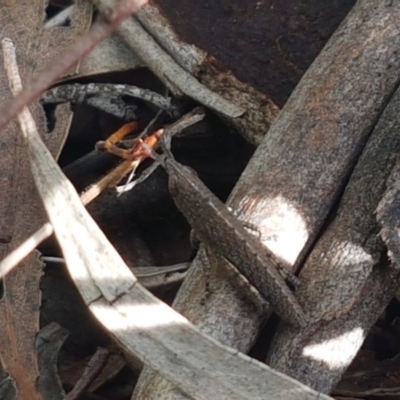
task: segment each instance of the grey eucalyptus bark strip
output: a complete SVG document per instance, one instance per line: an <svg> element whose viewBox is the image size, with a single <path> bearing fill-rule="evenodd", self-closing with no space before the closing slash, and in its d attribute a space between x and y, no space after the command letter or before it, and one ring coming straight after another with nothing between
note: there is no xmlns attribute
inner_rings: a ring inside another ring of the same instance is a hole
<svg viewBox="0 0 400 400"><path fill-rule="evenodd" d="M137 119L135 111L136 111L136 107L131 105L126 104L122 99L118 98L112 98L100 96L96 96L87 99L86 104L98 109L99 110L110 114L126 122L129 122Z"/></svg>
<svg viewBox="0 0 400 400"><path fill-rule="evenodd" d="M400 21L400 2L393 2L392 6L371 0L360 0L343 22L304 76L260 145L229 199L228 204L244 220L249 221L259 229L265 245L292 271L298 267L304 253L308 250L337 199L386 103L395 90L400 80L400 36L397 31ZM251 307L246 299L234 293L234 288L219 275L220 282L209 281L207 275L203 273L205 263L196 260L182 286L173 306L204 331L221 341L245 352L249 350L263 320L256 307ZM136 393L139 399L141 391L152 388L151 396L146 391L147 399L156 398L162 391L164 395L174 389L154 374L147 373ZM227 266L213 265L214 270L223 270ZM211 295L206 294L210 286L214 288ZM186 398L175 395L174 399Z"/></svg>
<svg viewBox="0 0 400 400"><path fill-rule="evenodd" d="M43 104L59 104L69 102L76 104L82 104L88 101L88 99L98 96L101 97L120 98L120 96L128 96L143 100L150 103L176 117L179 115L179 110L175 106L171 104L171 99L161 95L148 89L140 88L132 85L101 83L95 83L83 84L76 83L72 84L66 84L55 87L48 90L40 97Z"/></svg>
<svg viewBox="0 0 400 400"><path fill-rule="evenodd" d="M300 277L302 284L297 294L298 301L308 312L308 316L312 322L311 326L301 331L292 329L288 326L283 326L277 340L273 346L269 361L272 366L318 390L327 393L331 391L353 359L372 325L393 296L397 287L399 274L386 260L386 248L379 235L380 228L376 219L376 209L387 186L387 180L397 160L400 149L400 119L398 113L400 106L400 90L397 90L378 123L349 181L334 220L329 226L314 248L301 271ZM392 220L385 217L381 222L385 229ZM396 232L391 225L390 233Z"/></svg>

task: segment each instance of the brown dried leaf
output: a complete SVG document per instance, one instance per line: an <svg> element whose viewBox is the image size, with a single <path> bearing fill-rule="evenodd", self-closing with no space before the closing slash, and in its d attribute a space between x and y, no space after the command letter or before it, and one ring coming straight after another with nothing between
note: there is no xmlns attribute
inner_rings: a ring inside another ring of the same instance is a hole
<svg viewBox="0 0 400 400"><path fill-rule="evenodd" d="M78 77L86 77L99 74L136 69L136 68L143 67L143 63L122 40L117 34L113 34L102 42L82 60Z"/></svg>
<svg viewBox="0 0 400 400"><path fill-rule="evenodd" d="M2 344L0 351L2 366L15 379L20 398L39 399L39 395L36 391L35 384L39 373L35 350L35 336L38 330L40 298L39 283L42 265L38 259L38 253L33 253L23 263L4 279L4 296L0 304L0 340ZM21 136L16 124L12 122L0 137L0 166L2 173L0 185L0 259L20 244L46 221L32 178ZM46 1L40 0L23 0L11 6L2 5L0 9L0 19L2 27L2 38L9 37L16 43L18 61L22 77L25 81L49 59L55 52L60 50L79 33L87 29L91 16L90 8L84 0L77 1L77 11L70 27L64 28L61 32L58 27L44 33L43 28ZM57 127L53 133L44 137L54 156L58 153L68 128L70 116L65 110L59 116ZM2 61L0 67L0 102L11 96ZM38 127L42 133L46 131L44 115L38 106L32 107Z"/></svg>

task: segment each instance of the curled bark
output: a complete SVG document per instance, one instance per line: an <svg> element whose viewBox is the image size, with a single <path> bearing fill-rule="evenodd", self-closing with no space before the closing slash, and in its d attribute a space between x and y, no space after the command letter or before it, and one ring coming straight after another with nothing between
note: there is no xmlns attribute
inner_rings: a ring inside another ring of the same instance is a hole
<svg viewBox="0 0 400 400"><path fill-rule="evenodd" d="M270 365L324 393L329 393L340 378L356 354L370 328L393 296L399 282L399 275L387 261L386 248L378 235L380 228L376 220L375 211L386 188L386 183L400 151L400 139L398 133L400 121L397 116L400 105L400 91L398 90L383 114L366 147L350 179L334 220L320 239L305 263L300 275L302 285L298 293L298 298L312 320L311 326L302 331L294 330L285 325L281 330L270 355Z"/></svg>
<svg viewBox="0 0 400 400"><path fill-rule="evenodd" d="M389 5L368 0L363 0L358 3L330 40L303 78L259 147L231 196L228 205L239 213L242 219L248 220L260 230L264 242L289 269L294 270L301 263L303 256L310 247L341 192L378 118L399 82L400 57L398 53L400 38L397 34L397 27L400 22L400 3ZM238 295L227 280L222 279L223 272L227 267L221 264L213 266L215 276L204 274L204 263L198 258L183 285L174 304L176 308L205 332L223 342L243 351L248 351L258 332L263 316L253 304ZM135 394L139 399L142 393L146 393L146 398L159 398L160 394L173 393L173 387L154 374L147 373L147 377L142 379ZM175 399L184 397L175 394Z"/></svg>

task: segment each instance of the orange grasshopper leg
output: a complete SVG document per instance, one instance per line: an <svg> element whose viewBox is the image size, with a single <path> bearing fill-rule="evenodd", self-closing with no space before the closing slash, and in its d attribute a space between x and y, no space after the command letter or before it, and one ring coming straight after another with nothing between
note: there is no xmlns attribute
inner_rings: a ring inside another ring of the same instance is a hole
<svg viewBox="0 0 400 400"><path fill-rule="evenodd" d="M98 142L95 147L100 151L106 151L110 153L125 159L129 159L131 154L132 149L123 149L115 145L120 141L129 134L137 131L138 125L136 121L124 124L124 125L110 136L107 140Z"/></svg>

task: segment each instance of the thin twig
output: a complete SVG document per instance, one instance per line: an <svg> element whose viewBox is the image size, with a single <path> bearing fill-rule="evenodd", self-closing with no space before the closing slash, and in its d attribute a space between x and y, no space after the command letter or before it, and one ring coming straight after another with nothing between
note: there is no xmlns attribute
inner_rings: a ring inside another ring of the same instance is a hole
<svg viewBox="0 0 400 400"><path fill-rule="evenodd" d="M205 110L201 107L196 107L195 109L181 117L181 118L172 124L164 128L165 134L171 137L180 137L180 132L202 120L205 116ZM125 139L120 142L124 147L128 148L133 146L135 139Z"/></svg>
<svg viewBox="0 0 400 400"><path fill-rule="evenodd" d="M177 264L160 266L153 266L133 267L131 268L137 278L144 278L156 276L169 273L178 272L183 272L188 270L190 266L190 262L185 262ZM47 256L42 256L41 259L43 262L50 263L65 264L65 259L61 257Z"/></svg>
<svg viewBox="0 0 400 400"><path fill-rule="evenodd" d="M111 171L97 182L91 186L80 195L82 201L85 205L89 203L99 196L102 192L108 188L116 186L120 182L122 178L132 170L135 170L142 160L140 159L136 159L131 162L124 162L120 164Z"/></svg>
<svg viewBox="0 0 400 400"><path fill-rule="evenodd" d="M143 5L147 3L147 0L126 0L116 3L115 8L109 9L105 15L97 20L88 32L65 50L33 79L24 88L15 98L7 100L0 106L2 111L0 115L0 133L10 121L15 118L22 109L40 97L43 92L60 77L67 72L84 56L92 50L95 45L112 33L121 22L139 9Z"/></svg>
<svg viewBox="0 0 400 400"><path fill-rule="evenodd" d="M53 228L51 224L47 222L38 230L33 234L19 246L15 249L3 259L0 263L0 278L2 278L10 272L14 266L18 265L22 260L36 248L53 233Z"/></svg>

